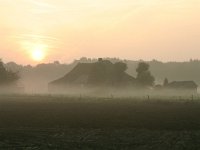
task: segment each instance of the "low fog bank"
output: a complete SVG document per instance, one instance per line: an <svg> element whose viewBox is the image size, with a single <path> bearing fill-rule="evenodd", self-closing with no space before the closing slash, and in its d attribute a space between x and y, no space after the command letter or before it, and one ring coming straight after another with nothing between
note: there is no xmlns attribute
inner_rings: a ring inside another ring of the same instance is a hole
<svg viewBox="0 0 200 150"><path fill-rule="evenodd" d="M66 88L60 88L53 91L50 90L47 94L54 96L59 95L67 96L80 97L96 97L115 98L140 98L149 99L153 97L158 97L156 98L163 97L175 97L179 98L181 97L190 98L199 97L199 94L195 92L187 90L175 90L171 89L163 90L147 89L135 88L116 88L104 87L98 88L100 87L86 88L73 87L70 87Z"/></svg>
<svg viewBox="0 0 200 150"><path fill-rule="evenodd" d="M29 94L47 94L48 92L48 86L49 82L61 77L65 74L69 72L78 62L75 62L71 64L61 64L57 61L54 61L56 62L45 64L38 64L37 66L33 66L29 65L25 66L19 65L13 62L12 62L5 64L5 67L9 70L13 71L14 72L18 72L20 77L19 81L18 82L18 86L24 88L24 93Z"/></svg>
<svg viewBox="0 0 200 150"><path fill-rule="evenodd" d="M15 86L7 86L3 85L5 86L0 86L0 93L1 95L8 94L6 95L13 94L25 94L25 92L23 91L25 91L23 87Z"/></svg>
<svg viewBox="0 0 200 150"><path fill-rule="evenodd" d="M175 100L199 100L200 98L200 94L198 93L193 92L189 91L171 90L165 90L159 91L152 89L122 88L111 88L105 87L101 88L97 87L91 88L82 88L76 87L60 88L56 90L58 91L50 91L46 92L44 91L24 92L24 90L20 88L15 89L17 88L0 87L0 96L11 96L17 98L18 96L27 97L26 101L27 100L31 99L30 98L29 96L38 97L38 101L41 97L52 98L57 98L61 97L65 98L75 98L87 100L87 98L102 98L111 99L126 98L134 100L170 100L168 101Z"/></svg>
<svg viewBox="0 0 200 150"><path fill-rule="evenodd" d="M93 59L85 58L85 57L78 60L76 60L70 64L62 64L57 61L56 61L52 63L44 64L40 64L36 66L31 66L29 65L25 66L19 65L13 62L10 62L6 64L5 65L8 70L16 71L19 72L20 78L19 83L19 87L23 87L26 94L48 94L48 83L59 78L63 76L69 72L80 62L88 63L92 63L97 61L97 59ZM152 73L156 78L156 84L162 84L164 79L167 77L170 81L187 81L192 80L196 82L198 84L200 84L200 74L199 70L200 62L199 60L191 60L187 62L166 62L166 63L155 60L153 60L148 62L151 67L151 71ZM117 62L122 61L126 63L128 67L127 71L126 71L129 75L136 76L136 68L139 61L127 60L123 60L116 58L106 58L104 59L109 60L112 62ZM132 93L132 89L131 92L129 93Z"/></svg>

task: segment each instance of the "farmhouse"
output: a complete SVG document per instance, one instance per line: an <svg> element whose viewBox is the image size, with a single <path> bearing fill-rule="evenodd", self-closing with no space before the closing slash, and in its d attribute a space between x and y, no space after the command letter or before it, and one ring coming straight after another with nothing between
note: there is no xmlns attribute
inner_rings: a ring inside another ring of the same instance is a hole
<svg viewBox="0 0 200 150"><path fill-rule="evenodd" d="M93 63L79 63L68 73L63 77L49 83L49 91L51 92L60 91L61 89L76 88L80 88L84 89L84 88L105 87L110 87L115 88L128 87L132 86L136 83L136 79L125 72L126 68L126 64L119 62L114 64L107 60L105 60L99 59L97 62Z"/></svg>

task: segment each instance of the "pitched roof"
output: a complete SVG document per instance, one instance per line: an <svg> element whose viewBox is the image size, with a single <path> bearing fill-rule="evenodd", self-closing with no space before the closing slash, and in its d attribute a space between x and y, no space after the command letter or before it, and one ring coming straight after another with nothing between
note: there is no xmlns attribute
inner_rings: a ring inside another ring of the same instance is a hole
<svg viewBox="0 0 200 150"><path fill-rule="evenodd" d="M77 80L79 80L81 82L80 80L82 79L83 80L87 80L88 77L91 70L93 66L93 64L91 63L78 63L72 70L63 77L51 82L50 84L68 84L77 82L78 84Z"/></svg>
<svg viewBox="0 0 200 150"><path fill-rule="evenodd" d="M119 74L113 73L114 64L113 64L109 61L105 60L102 61L94 63L80 63L76 66L68 73L63 77L54 81L51 82L50 85L78 85L82 84L86 85L91 84L91 83L95 85L94 79L96 79L96 75L98 75L97 79L98 78L100 78L100 82L103 84L112 84L113 86L121 84L121 85L125 85L132 84L135 82L135 78L129 75L125 72L122 72L120 77L120 81L116 83L116 77Z"/></svg>

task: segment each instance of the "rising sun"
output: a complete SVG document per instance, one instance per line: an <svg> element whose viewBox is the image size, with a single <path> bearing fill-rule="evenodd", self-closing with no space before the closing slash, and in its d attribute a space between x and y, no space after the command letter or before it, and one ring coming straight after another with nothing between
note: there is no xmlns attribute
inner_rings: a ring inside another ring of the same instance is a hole
<svg viewBox="0 0 200 150"><path fill-rule="evenodd" d="M31 56L34 61L41 61L45 59L46 55L45 49L46 49L44 45L36 45L38 46L34 46L31 51Z"/></svg>
<svg viewBox="0 0 200 150"><path fill-rule="evenodd" d="M32 59L36 61L42 61L45 57L45 55L43 51L39 49L36 49L32 51Z"/></svg>

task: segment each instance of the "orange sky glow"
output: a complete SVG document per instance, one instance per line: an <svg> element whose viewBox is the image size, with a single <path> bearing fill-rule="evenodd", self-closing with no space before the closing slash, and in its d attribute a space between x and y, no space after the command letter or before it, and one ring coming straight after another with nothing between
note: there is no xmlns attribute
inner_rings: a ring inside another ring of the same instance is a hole
<svg viewBox="0 0 200 150"><path fill-rule="evenodd" d="M200 59L200 1L198 0L108 0L19 0L0 0L0 56L5 62L12 61L23 64L30 64L45 63L57 60L67 63L79 58L83 56L95 58L102 57L119 57L125 59L142 59L147 60L156 59L164 61L185 61L191 58L196 59Z"/></svg>

